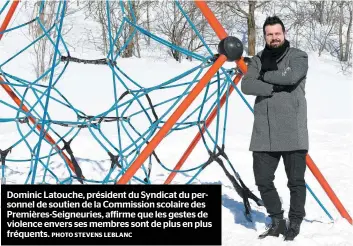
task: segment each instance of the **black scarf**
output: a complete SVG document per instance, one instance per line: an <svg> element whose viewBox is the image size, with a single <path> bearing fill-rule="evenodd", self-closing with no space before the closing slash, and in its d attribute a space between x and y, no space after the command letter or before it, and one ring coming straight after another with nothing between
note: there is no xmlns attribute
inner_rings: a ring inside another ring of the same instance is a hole
<svg viewBox="0 0 353 246"><path fill-rule="evenodd" d="M290 46L290 44L288 40L285 40L283 44L281 46L273 48L269 47L266 43L266 45L261 55L262 71L267 72L265 71L277 70L277 61L285 52Z"/></svg>

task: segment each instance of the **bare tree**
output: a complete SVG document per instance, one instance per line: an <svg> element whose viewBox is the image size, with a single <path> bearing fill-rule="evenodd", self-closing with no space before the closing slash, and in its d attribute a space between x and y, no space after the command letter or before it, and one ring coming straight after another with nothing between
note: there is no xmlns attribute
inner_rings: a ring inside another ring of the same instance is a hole
<svg viewBox="0 0 353 246"><path fill-rule="evenodd" d="M112 46L114 54L121 51L120 57L140 57L151 52L156 52L156 46L162 53L156 54L167 54L180 62L184 58L192 60L190 56L185 56L178 51L164 46L160 44L152 43L151 36L137 30L134 24L175 45L191 51L206 54L205 42L212 49L217 48L219 41L213 30L200 11L192 1L178 1L178 5L172 1L152 1L137 0L133 1L85 1L85 8L86 18L93 20L97 23L100 31L93 32L91 27L86 27L90 30L87 41L95 44L96 48L104 54L108 53ZM318 52L320 56L324 52L328 52L344 62L351 59L350 53L352 44L351 32L352 26L352 3L347 1L335 1L331 0L319 1L293 1L289 0L259 1L254 0L232 1L214 1L206 2L217 18L222 24L229 35L235 35L241 39L250 56L254 55L263 35L261 26L256 24L255 15L259 12L265 15L278 15L285 23L286 29L292 46ZM179 4L202 37L205 43L199 38L179 8ZM75 5L82 6L81 2L74 1ZM108 15L110 19L110 25L108 28ZM48 20L48 25L53 24ZM47 49L53 45L49 44ZM108 40L111 35L112 40Z"/></svg>
<svg viewBox="0 0 353 246"><path fill-rule="evenodd" d="M204 46L190 26L187 20L176 4L173 2L165 1L160 3L158 6L157 14L159 17L156 23L156 32L161 35L167 38L173 45L188 49L193 52ZM194 3L186 1L184 2L180 2L181 7L186 13L190 19L198 29L199 33L204 33L206 23L204 19L202 19L201 15ZM182 54L178 50L171 48L169 51L170 55L177 61L181 62L182 58ZM191 56L186 58L191 59Z"/></svg>
<svg viewBox="0 0 353 246"><path fill-rule="evenodd" d="M301 46L310 50L317 51L321 55L323 51L328 50L326 51L332 52L332 47L334 46L336 33L338 10L337 3L332 1L310 1L306 2L294 1L285 1L281 3L284 12L280 15L287 24L288 26L287 31L292 34L292 40L297 48Z"/></svg>
<svg viewBox="0 0 353 246"><path fill-rule="evenodd" d="M29 36L32 41L39 40L33 44L33 48L32 55L34 56L33 67L37 77L42 76L52 66L55 49L54 45L57 38L57 29L53 26L59 24L59 19L57 19L57 11L62 12L62 9L59 10L59 1L37 1L31 6L32 12L32 19L38 17L37 21L33 22L29 25ZM72 23L64 22L64 25L60 34L63 37L67 35L71 30L72 28ZM71 4L67 4L64 11L65 16L63 17L65 18L79 10L77 9L71 9ZM48 74L42 78L42 81L45 82L49 79L49 74Z"/></svg>
<svg viewBox="0 0 353 246"><path fill-rule="evenodd" d="M348 61L350 60L349 57L351 53L351 42L352 38L351 31L352 27L353 11L353 6L352 2L351 2L346 3L346 4L348 8L349 17L346 37L346 41L345 54L343 58L343 61Z"/></svg>
<svg viewBox="0 0 353 246"><path fill-rule="evenodd" d="M252 0L248 0L247 2L245 1L230 1L224 2L229 8L230 12L234 14L239 15L238 16L247 20L248 32L248 54L251 56L255 55L256 49L256 31L255 10L259 8L260 8L269 3L268 1L264 1L260 2Z"/></svg>
<svg viewBox="0 0 353 246"><path fill-rule="evenodd" d="M314 11L312 13L312 17L320 24L324 24L325 16L325 1L310 1L310 4L314 7Z"/></svg>
<svg viewBox="0 0 353 246"><path fill-rule="evenodd" d="M326 2L322 2L322 6L319 11L324 11L324 14L320 13L319 12L319 16L324 16L323 20L319 20L319 25L313 22L311 24L311 28L313 35L313 39L318 49L319 55L319 57L326 48L327 50L327 42L331 39L334 34L337 23L338 6L337 2L331 1L332 2L328 1ZM314 4L316 3L311 3Z"/></svg>
<svg viewBox="0 0 353 246"><path fill-rule="evenodd" d="M148 32L152 32L152 27L154 23L155 17L153 17L153 15L156 11L154 9L158 4L158 2L156 1L146 1L146 2L143 6L142 4L142 9L144 6L145 10L143 12L147 13L146 14L146 18L144 22L141 23ZM148 36L144 36L147 45L150 46L151 42L151 38Z"/></svg>
<svg viewBox="0 0 353 246"><path fill-rule="evenodd" d="M100 34L89 32L89 38L95 43L97 48L104 54L108 53L110 49L110 43L109 38L112 37L114 53L120 52L121 57L126 58L134 56L140 57L140 43L141 38L134 25L143 26L142 18L145 10L150 9L145 6L151 6L150 1L137 0L133 1L88 1L87 4L86 18L90 18L99 23L101 30ZM108 9L110 13L107 13ZM109 21L108 19L108 15L109 14ZM107 6L109 3L109 8Z"/></svg>
<svg viewBox="0 0 353 246"><path fill-rule="evenodd" d="M135 47L139 47L138 42L138 36L133 36L135 31L135 27L133 25L129 24L128 26L127 24L127 29L126 34L127 34L124 38L124 44L128 42L128 43L123 53L123 57L128 58L133 56L133 54ZM131 1L129 5L129 2L123 2L126 13L127 12L128 19L134 21L138 21L139 17L138 4L140 3L137 1ZM140 53L139 49L137 53Z"/></svg>
<svg viewBox="0 0 353 246"><path fill-rule="evenodd" d="M340 8L339 15L339 48L339 58L342 62L343 58L343 51L344 53L343 44L343 33L344 15L344 3L343 1L339 3L339 10Z"/></svg>
<svg viewBox="0 0 353 246"><path fill-rule="evenodd" d="M166 1L159 4L159 10L160 17L157 26L158 29L161 34L165 35L172 44L178 46L182 47L183 36L186 32L187 28L187 22L184 20L182 15L175 4L172 2ZM173 58L177 61L181 61L181 53L177 50L171 48L169 52Z"/></svg>
<svg viewBox="0 0 353 246"><path fill-rule="evenodd" d="M33 12L34 18L39 14L39 21L34 22L29 25L29 34L32 38L34 40L38 38L44 34L50 27L52 27L55 21L55 14L58 7L56 1L44 2L43 4L41 14L39 11L42 3L43 2L39 1L34 4ZM48 37L44 36L33 45L33 54L35 57L33 65L35 72L37 77L39 77L47 71L52 63L53 56L54 52L54 47L51 43ZM55 30L48 34L54 41L57 36ZM43 81L48 81L49 76L43 77Z"/></svg>

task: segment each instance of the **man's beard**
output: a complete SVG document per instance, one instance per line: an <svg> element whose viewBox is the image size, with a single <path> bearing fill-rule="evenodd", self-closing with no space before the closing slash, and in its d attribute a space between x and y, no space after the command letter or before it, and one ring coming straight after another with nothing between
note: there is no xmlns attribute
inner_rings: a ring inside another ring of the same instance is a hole
<svg viewBox="0 0 353 246"><path fill-rule="evenodd" d="M284 44L284 39L282 42L279 40L274 40L278 43L274 43L274 41L271 42L270 47L271 48L277 48Z"/></svg>

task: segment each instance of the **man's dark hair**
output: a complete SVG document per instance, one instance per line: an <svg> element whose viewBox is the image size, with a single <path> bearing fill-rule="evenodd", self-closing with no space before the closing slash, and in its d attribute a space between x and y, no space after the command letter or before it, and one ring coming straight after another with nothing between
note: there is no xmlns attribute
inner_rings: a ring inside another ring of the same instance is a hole
<svg viewBox="0 0 353 246"><path fill-rule="evenodd" d="M263 28L263 32L265 36L265 28L267 25L271 25L280 24L282 27L283 32L285 32L285 28L283 23L279 17L277 16L273 16L271 17L267 17L264 23Z"/></svg>

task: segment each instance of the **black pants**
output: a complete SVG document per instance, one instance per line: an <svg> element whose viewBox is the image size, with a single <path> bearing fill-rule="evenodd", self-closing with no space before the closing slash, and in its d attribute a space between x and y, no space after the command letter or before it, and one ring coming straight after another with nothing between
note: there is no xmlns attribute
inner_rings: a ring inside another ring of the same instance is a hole
<svg viewBox="0 0 353 246"><path fill-rule="evenodd" d="M273 182L275 177L275 172L281 157L282 156L288 180L287 185L290 191L290 208L288 216L290 220L301 220L305 217L305 213L306 189L304 175L305 177L306 164L306 160L305 162L307 151L305 150L298 150L300 151L282 152L253 152L253 168L256 184L268 213L270 217L283 218L283 214L282 205L280 201L279 196Z"/></svg>

